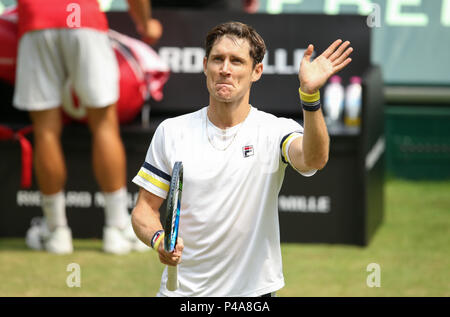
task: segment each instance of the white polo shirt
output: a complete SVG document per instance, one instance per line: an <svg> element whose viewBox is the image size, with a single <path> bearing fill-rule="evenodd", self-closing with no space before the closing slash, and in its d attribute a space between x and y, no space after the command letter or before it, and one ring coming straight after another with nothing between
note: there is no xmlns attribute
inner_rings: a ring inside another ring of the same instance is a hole
<svg viewBox="0 0 450 317"><path fill-rule="evenodd" d="M179 235L184 241L182 260L178 267L179 288L173 292L166 290L167 269L163 272L159 296L257 296L276 291L284 286L282 267L278 214L278 196L283 180L286 166L290 162L288 152L291 142L303 134L303 127L291 119L279 118L252 107L244 122L230 129L222 130L214 126L207 117L207 106L198 111L166 120L157 128L147 153L145 162L133 182L156 195L166 199L173 165L177 161L183 161L184 177L180 217ZM316 171L312 171L304 176L312 176Z"/></svg>

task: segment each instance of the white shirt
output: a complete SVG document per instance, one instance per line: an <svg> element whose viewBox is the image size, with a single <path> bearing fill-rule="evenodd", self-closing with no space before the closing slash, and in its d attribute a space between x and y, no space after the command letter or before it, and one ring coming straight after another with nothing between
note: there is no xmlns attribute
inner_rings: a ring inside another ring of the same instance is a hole
<svg viewBox="0 0 450 317"><path fill-rule="evenodd" d="M291 141L303 134L303 127L291 119L279 118L251 107L248 117L239 125L224 131L212 125L207 118L207 106L196 112L165 120L156 130L146 156L145 162L133 182L156 195L166 199L173 165L177 161L182 161L184 168L183 190L180 215L179 235L184 241L182 261L178 266L179 288L173 292L166 290L167 269L163 273L159 295L166 296L257 296L276 291L284 286L278 216L278 196L289 160L288 151ZM314 175L314 170L304 176Z"/></svg>

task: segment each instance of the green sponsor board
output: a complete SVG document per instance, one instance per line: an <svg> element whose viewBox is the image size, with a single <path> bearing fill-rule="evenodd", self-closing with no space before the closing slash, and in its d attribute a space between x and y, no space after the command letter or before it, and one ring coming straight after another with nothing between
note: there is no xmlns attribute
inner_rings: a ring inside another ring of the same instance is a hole
<svg viewBox="0 0 450 317"><path fill-rule="evenodd" d="M450 0L260 0L260 11L276 14L283 13L320 13L333 15L338 14L359 14L368 16L367 24L373 28L372 43L372 62L382 66L385 84L440 85L450 85L450 40Z"/></svg>

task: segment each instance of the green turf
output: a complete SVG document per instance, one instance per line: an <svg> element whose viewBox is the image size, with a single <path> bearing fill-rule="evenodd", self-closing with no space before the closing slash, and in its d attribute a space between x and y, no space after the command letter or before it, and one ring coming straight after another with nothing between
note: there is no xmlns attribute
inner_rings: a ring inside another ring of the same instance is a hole
<svg viewBox="0 0 450 317"><path fill-rule="evenodd" d="M399 180L388 180L385 187L385 215L384 222L367 248L339 245L295 244L283 244L282 249L286 286L278 292L278 296L450 296L450 182L410 182ZM159 263L154 253L134 253L123 256L115 256L102 253L100 240L74 240L75 251L72 255L59 256L37 251L31 251L26 248L23 239L0 239L0 296L154 296L159 286L159 280L163 267ZM368 263L379 263L381 270L381 288L371 288L366 285L366 279L369 274L366 270ZM65 284L70 272L65 271L69 263L78 263L81 268L81 287L70 288Z"/></svg>

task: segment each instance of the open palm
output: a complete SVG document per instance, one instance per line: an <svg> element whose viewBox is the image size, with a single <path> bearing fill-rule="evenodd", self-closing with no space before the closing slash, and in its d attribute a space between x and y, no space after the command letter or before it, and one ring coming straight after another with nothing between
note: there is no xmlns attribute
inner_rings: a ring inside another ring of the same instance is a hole
<svg viewBox="0 0 450 317"><path fill-rule="evenodd" d="M354 49L351 47L347 48L350 44L349 40L343 43L340 39L334 42L319 56L311 62L312 54L314 50L314 46L310 44L305 52L300 66L299 77L301 90L306 93L313 93L320 89L327 81L330 77L338 72L348 65L352 59L348 57Z"/></svg>

